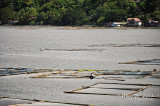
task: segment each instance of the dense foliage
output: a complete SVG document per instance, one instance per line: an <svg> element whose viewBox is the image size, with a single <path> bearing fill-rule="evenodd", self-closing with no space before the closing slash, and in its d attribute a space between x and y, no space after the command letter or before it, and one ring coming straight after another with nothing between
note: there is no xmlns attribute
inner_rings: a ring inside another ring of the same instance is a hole
<svg viewBox="0 0 160 106"><path fill-rule="evenodd" d="M106 24L107 22L122 21L126 21L127 18L131 17L135 17L139 18L143 21L147 20L148 19L153 19L159 21L160 21L160 0L140 0L140 2L132 2L129 0L1 0L0 3L0 20L3 24L8 23L9 20L19 21L20 22L17 24L24 25L32 24L33 25L37 23L45 25L97 25L102 26Z"/></svg>

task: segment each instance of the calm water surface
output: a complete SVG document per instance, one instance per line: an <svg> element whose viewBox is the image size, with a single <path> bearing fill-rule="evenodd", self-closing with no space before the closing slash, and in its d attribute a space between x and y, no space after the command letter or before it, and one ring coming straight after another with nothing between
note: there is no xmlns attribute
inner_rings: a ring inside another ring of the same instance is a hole
<svg viewBox="0 0 160 106"><path fill-rule="evenodd" d="M160 44L160 29L132 29L128 28L120 29L79 29L75 30L71 29L66 29L58 27L32 27L26 26L18 27L0 26L0 67L23 67L28 68L71 69L100 69L109 70L117 69L128 70L142 70L149 71L154 69L160 70L160 65L150 65L122 64L118 64L121 62L125 62L139 60L160 59L160 47L136 47L132 46L122 47L114 47L110 44L119 44L117 45L125 44L127 45L132 44L136 44L140 45L147 44L151 45ZM49 100L51 101L64 102L81 103L94 104L97 106L151 106L159 106L159 99L151 99L141 98L143 99L124 98L119 96L95 95L71 94L66 94L62 91L65 91L80 88L100 81L105 82L117 82L113 80L95 79L92 80L88 79L68 79L64 80L60 79L31 79L27 77L34 75L16 75L14 76L8 76L0 77L0 96L8 96L12 98L33 99ZM128 79L123 82L125 83L145 83L160 84L159 79L151 79ZM145 94L154 94L154 96L158 96L160 91L158 87L154 87L145 91Z"/></svg>
<svg viewBox="0 0 160 106"><path fill-rule="evenodd" d="M119 69L138 70L136 69L143 70L153 70L153 68L160 69L160 67L155 65L124 65L118 63L139 60L160 59L160 47L113 47L108 45L113 44L160 44L160 29L131 29L127 28L119 29L81 29L75 30L69 29L65 29L58 27L31 27L27 26L17 27L0 26L0 67L15 67L44 68L67 69ZM98 46L92 46L96 44ZM77 51L71 51L75 49Z"/></svg>

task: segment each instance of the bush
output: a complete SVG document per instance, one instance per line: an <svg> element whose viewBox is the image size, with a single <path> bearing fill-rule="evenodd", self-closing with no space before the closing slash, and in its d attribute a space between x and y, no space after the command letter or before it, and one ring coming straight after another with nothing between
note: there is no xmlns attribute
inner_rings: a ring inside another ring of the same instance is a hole
<svg viewBox="0 0 160 106"><path fill-rule="evenodd" d="M28 24L31 25L35 25L35 21L32 21Z"/></svg>

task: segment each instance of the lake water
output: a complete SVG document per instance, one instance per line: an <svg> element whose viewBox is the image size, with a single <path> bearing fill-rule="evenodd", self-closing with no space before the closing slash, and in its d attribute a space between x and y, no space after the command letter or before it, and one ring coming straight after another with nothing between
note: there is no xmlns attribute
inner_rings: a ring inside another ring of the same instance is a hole
<svg viewBox="0 0 160 106"><path fill-rule="evenodd" d="M20 67L25 68L36 68L59 69L86 69L119 70L136 70L151 71L155 68L160 71L160 65L148 65L126 64L118 64L120 63L141 60L160 59L160 47L158 46L160 43L160 29L143 29L123 28L89 29L67 29L63 27L32 26L0 26L0 67L6 68L8 67L12 67L16 68ZM133 79L128 78L122 82L114 80L96 79L49 79L33 79L28 77L35 75L36 74L30 74L28 75L18 75L6 76L0 77L0 96L7 96L11 98L28 99L36 99L53 101L58 102L82 103L87 104L93 104L96 106L152 106L159 106L160 102L159 99L147 98L138 98L117 96L103 95L96 95L74 94L67 94L62 91L72 90L96 83L96 82L117 83L133 83L160 84L159 79L153 78L137 79ZM160 88L159 86L154 86L144 92L139 93L138 95L148 95L159 96ZM90 89L92 90L88 92L107 92L109 91ZM113 87L110 85L96 85L102 87ZM120 86L114 85L118 88ZM124 92L117 92L120 93Z"/></svg>
<svg viewBox="0 0 160 106"><path fill-rule="evenodd" d="M0 26L0 67L20 67L31 68L68 69L101 69L105 70L107 69L111 70L115 69L130 70L153 70L153 68L160 69L159 65L148 65L118 64L124 62L128 62L132 61L141 60L160 59L160 46L156 47L144 47L143 45L160 45L160 29L135 29L127 28L119 29L121 28L113 29L115 28L109 29L66 29L62 27L45 27L31 26L33 27L27 26ZM130 45L132 44L141 45L139 46L121 46L123 47L111 46L112 45Z"/></svg>

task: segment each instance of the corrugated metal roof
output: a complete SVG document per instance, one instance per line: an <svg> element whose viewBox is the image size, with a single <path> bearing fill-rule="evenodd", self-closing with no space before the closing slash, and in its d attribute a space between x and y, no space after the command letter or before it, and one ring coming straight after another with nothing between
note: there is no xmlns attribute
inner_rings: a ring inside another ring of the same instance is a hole
<svg viewBox="0 0 160 106"><path fill-rule="evenodd" d="M140 21L140 19L138 18L129 18L126 20L130 20L134 19L136 21Z"/></svg>
<svg viewBox="0 0 160 106"><path fill-rule="evenodd" d="M135 21L140 21L140 19L138 18L134 18Z"/></svg>

